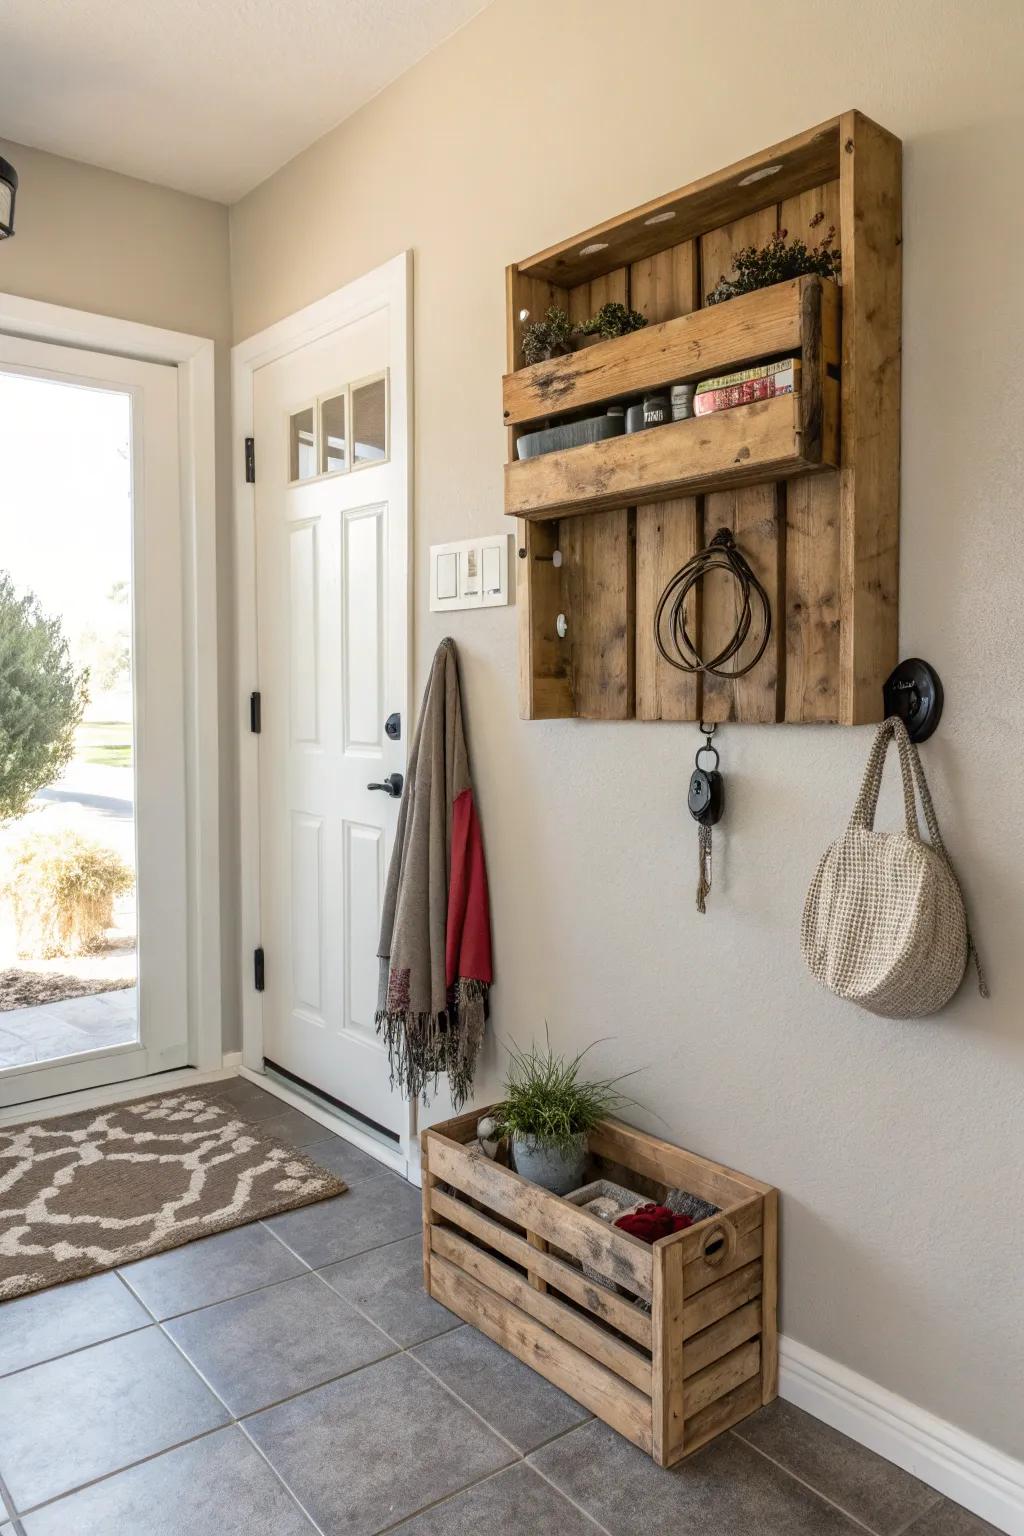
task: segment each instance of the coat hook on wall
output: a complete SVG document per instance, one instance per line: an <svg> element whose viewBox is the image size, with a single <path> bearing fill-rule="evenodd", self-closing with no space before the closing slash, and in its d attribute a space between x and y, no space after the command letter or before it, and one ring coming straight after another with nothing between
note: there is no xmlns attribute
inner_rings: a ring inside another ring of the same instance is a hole
<svg viewBox="0 0 1024 1536"><path fill-rule="evenodd" d="M919 743L929 738L937 727L942 713L944 698L942 683L935 669L928 663L918 658L908 658L897 665L883 685L883 701L885 717L898 716L904 723L911 741Z"/></svg>

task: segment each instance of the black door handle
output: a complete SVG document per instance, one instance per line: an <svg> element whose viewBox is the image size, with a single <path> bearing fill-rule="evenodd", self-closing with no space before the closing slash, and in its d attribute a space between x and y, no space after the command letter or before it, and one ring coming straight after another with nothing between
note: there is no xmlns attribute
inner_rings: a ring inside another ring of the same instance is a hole
<svg viewBox="0 0 1024 1536"><path fill-rule="evenodd" d="M400 798L404 782L403 774L395 772L389 775L383 782L371 783L367 785L368 790L382 791L392 798Z"/></svg>

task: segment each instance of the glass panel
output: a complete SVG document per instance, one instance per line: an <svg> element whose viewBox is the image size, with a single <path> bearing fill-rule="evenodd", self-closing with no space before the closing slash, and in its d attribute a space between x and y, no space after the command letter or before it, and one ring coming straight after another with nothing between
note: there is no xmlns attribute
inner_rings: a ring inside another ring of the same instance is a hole
<svg viewBox="0 0 1024 1536"><path fill-rule="evenodd" d="M346 394L342 393L321 402L320 411L321 472L329 473L345 470L347 466L346 445Z"/></svg>
<svg viewBox="0 0 1024 1536"><path fill-rule="evenodd" d="M315 449L315 426L314 407L310 406L290 416L290 481L299 481L314 477L318 473Z"/></svg>
<svg viewBox="0 0 1024 1536"><path fill-rule="evenodd" d="M17 705L18 730L6 736L0 781L0 1071L132 1043L138 1039L135 790L132 669L133 611L131 401L129 395L0 371L0 459L5 487L0 504L0 715L6 723Z"/></svg>
<svg viewBox="0 0 1024 1536"><path fill-rule="evenodd" d="M356 465L383 461L388 457L387 427L387 382L384 377L353 388L352 396L353 462Z"/></svg>

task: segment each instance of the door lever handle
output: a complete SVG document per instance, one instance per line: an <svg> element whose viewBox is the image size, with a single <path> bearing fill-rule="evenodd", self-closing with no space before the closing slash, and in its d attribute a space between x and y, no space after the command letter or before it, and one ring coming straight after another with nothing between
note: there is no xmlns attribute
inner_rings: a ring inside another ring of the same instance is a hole
<svg viewBox="0 0 1024 1536"><path fill-rule="evenodd" d="M400 798L403 789L404 779L401 773L395 772L387 776L383 782L372 782L367 785L368 790L382 791L392 798Z"/></svg>

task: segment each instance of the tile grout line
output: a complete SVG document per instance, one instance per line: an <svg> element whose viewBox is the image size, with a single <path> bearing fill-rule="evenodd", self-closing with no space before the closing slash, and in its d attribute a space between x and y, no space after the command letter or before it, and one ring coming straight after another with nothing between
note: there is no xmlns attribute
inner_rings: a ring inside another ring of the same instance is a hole
<svg viewBox="0 0 1024 1536"><path fill-rule="evenodd" d="M803 1478L757 1446L746 1440L733 1429L728 1432L745 1447L759 1456L800 1486L813 1494L824 1503L833 1508L869 1536L893 1536L893 1533L879 1532ZM927 1511L918 1511L914 1519Z"/></svg>
<svg viewBox="0 0 1024 1536"><path fill-rule="evenodd" d="M935 1490L936 1494L935 1500L924 1509L914 1514L909 1521L899 1527L891 1536L912 1536L913 1527L927 1515L933 1513L944 1500L944 1496ZM953 1506L959 1508L962 1506Z"/></svg>

